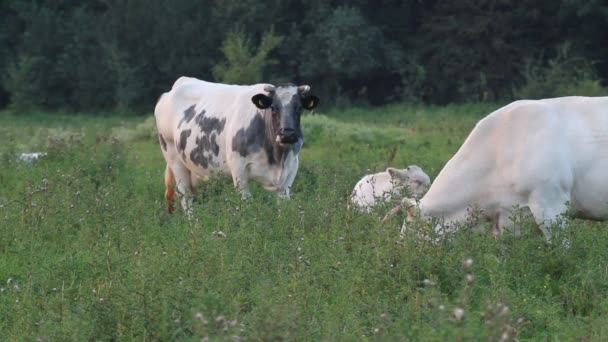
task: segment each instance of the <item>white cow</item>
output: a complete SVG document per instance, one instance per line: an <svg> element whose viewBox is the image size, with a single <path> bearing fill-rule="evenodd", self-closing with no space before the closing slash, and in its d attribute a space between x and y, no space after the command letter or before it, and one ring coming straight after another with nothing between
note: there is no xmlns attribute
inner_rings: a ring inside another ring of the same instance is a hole
<svg viewBox="0 0 608 342"><path fill-rule="evenodd" d="M417 218L442 218L447 227L466 221L468 208L478 208L484 216L495 222L495 231L501 233L505 227L512 228L511 212L514 207L528 208L547 240L551 239L550 225L566 210L569 202L576 216L599 220L608 220L608 97L564 97L552 99L516 101L490 114L478 123L460 148L440 172L424 197L417 203L410 199L405 201L408 205L408 221ZM519 235L519 229L515 226L515 233Z"/></svg>
<svg viewBox="0 0 608 342"><path fill-rule="evenodd" d="M181 199L181 205L187 213L191 214L191 193L199 180L208 178L211 174L222 173L232 176L234 185L245 199L251 196L247 181L252 179L262 184L265 188L277 192L280 197L289 198L289 190L295 178L298 167L298 154L304 141L300 123L302 109L313 109L320 100L309 93L311 87L288 85L275 87L269 84L242 86L212 83L188 77L181 77L176 81L171 90L160 97L155 109L155 116L161 149L167 165L165 171L165 197L168 201L168 211L173 211L172 203L175 197L174 182Z"/></svg>
<svg viewBox="0 0 608 342"><path fill-rule="evenodd" d="M390 167L386 169L386 171L364 176L355 186L351 194L350 198L355 207L365 212L369 212L377 205L384 202L390 201L392 197L402 195L404 190L408 189L411 195L417 198L423 194L430 184L430 178L421 168L415 165L411 165L404 169L398 169Z"/></svg>

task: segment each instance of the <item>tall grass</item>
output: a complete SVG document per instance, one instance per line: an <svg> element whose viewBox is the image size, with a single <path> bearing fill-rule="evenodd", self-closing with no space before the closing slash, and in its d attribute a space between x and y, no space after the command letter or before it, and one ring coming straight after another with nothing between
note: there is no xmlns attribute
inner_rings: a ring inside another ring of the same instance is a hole
<svg viewBox="0 0 608 342"><path fill-rule="evenodd" d="M191 222L178 212L170 216L164 209L162 174L164 165L157 142L147 134L134 133L126 130L147 132L151 121L140 121L68 119L57 132L48 130L52 122L0 116L0 138L15 141L1 146L0 200L0 340L202 340L398 340L605 340L607 336L608 298L608 228L605 223L573 221L564 230L572 238L570 248L545 244L531 222L523 220L523 237L505 236L500 240L465 229L451 239L434 244L412 235L400 240L397 220L381 226L380 217L346 210L347 196L361 175L387 167L418 164L434 177L479 119L492 109L482 104L426 109L420 106L403 106L306 116L303 122L306 141L291 201L280 202L259 186L253 186L254 200L242 202L227 178L214 179L201 186ZM29 164L17 161L13 154L34 149L49 151L49 156ZM52 133L65 137L59 144L48 138Z"/></svg>

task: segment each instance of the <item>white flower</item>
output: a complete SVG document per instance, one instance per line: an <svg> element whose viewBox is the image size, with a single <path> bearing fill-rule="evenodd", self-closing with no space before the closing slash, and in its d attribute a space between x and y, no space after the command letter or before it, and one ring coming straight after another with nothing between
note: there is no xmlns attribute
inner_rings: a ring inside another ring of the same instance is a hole
<svg viewBox="0 0 608 342"><path fill-rule="evenodd" d="M431 287L436 285L436 282L433 281L429 279L424 279L423 283L425 287L426 286Z"/></svg>
<svg viewBox="0 0 608 342"><path fill-rule="evenodd" d="M220 238L226 238L226 234L222 231L213 231L212 234L213 235Z"/></svg>
<svg viewBox="0 0 608 342"><path fill-rule="evenodd" d="M458 307L453 310L452 315L456 320L462 320L464 317L464 311L462 308Z"/></svg>

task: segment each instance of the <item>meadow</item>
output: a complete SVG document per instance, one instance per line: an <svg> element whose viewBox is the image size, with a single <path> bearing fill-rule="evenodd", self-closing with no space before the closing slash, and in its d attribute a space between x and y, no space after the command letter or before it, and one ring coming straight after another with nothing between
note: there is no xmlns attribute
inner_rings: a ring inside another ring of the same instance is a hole
<svg viewBox="0 0 608 342"><path fill-rule="evenodd" d="M165 210L163 176L164 167L151 116L132 117L0 112L0 289L0 341L171 341L336 341L373 340L450 341L571 340L596 341L608 340L608 223L570 220L561 234L570 236L570 246L547 244L529 219L522 219L522 237L516 238L507 233L499 239L464 228L452 238L435 244L412 235L399 237L399 218L379 224L389 205L370 215L347 210L347 199L355 183L366 173L417 164L434 178L478 120L500 105L478 104L431 106L400 104L377 108L323 109L302 118L305 141L291 201L277 202L274 194L252 184L253 200L242 201L228 178L216 178L203 185L195 201L193 221L186 219L179 210L171 216ZM15 159L16 152L46 151L48 156L29 164Z"/></svg>

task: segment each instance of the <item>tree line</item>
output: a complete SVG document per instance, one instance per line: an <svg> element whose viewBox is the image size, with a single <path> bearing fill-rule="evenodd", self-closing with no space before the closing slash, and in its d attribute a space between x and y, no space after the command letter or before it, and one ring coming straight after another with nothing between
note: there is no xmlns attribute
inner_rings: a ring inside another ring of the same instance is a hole
<svg viewBox="0 0 608 342"><path fill-rule="evenodd" d="M83 111L92 113L113 110L129 112L151 111L159 95L168 90L177 77L187 75L213 81L245 84L264 81L275 83L289 82L310 84L325 102L372 105L404 100L438 104L467 101L504 101L516 98L553 96L570 94L601 95L608 78L608 4L601 0L537 0L533 1L487 0L442 1L438 0L279 0L269 1L247 0L56 0L50 1L0 0L0 108Z"/></svg>

